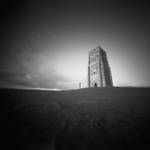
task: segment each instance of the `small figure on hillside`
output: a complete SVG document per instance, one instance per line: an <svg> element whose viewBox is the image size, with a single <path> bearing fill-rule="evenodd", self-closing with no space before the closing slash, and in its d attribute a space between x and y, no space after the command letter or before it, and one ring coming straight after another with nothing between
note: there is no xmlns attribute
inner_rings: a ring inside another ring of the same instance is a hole
<svg viewBox="0 0 150 150"><path fill-rule="evenodd" d="M81 88L81 81L79 84L79 88Z"/></svg>
<svg viewBox="0 0 150 150"><path fill-rule="evenodd" d="M97 83L95 83L95 87L97 87Z"/></svg>

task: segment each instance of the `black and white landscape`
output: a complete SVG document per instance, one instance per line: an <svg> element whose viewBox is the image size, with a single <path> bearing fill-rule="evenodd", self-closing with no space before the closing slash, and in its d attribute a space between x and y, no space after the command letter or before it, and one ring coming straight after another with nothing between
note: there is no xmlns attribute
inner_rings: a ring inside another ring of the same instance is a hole
<svg viewBox="0 0 150 150"><path fill-rule="evenodd" d="M0 150L12 149L23 150L117 150L150 149L150 48L150 14L149 3L144 0L141 1L103 0L6 0L1 0L0 7L0 85ZM101 48L102 55L97 51L88 55L98 44ZM91 59L97 61L93 66ZM107 52L107 58L105 53L102 49ZM101 78L96 77L99 73Z"/></svg>

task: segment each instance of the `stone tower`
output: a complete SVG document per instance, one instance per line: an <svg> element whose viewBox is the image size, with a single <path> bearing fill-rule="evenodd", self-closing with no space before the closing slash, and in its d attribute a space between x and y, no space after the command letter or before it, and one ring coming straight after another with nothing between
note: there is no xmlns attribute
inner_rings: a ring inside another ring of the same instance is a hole
<svg viewBox="0 0 150 150"><path fill-rule="evenodd" d="M111 73L107 58L106 52L99 46L97 46L97 47L89 52L88 70L88 87L112 87L113 85Z"/></svg>

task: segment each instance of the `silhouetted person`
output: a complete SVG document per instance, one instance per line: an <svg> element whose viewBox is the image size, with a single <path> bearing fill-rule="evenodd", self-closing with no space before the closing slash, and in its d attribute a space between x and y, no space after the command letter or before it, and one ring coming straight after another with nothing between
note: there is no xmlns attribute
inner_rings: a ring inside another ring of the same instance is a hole
<svg viewBox="0 0 150 150"><path fill-rule="evenodd" d="M79 88L81 88L81 81L79 84Z"/></svg>
<svg viewBox="0 0 150 150"><path fill-rule="evenodd" d="M95 83L95 87L97 87L97 83Z"/></svg>

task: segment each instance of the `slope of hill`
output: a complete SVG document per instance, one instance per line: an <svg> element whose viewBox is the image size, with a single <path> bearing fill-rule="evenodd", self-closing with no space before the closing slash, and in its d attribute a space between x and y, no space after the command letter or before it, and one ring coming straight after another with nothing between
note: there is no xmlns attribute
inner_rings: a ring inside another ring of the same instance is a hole
<svg viewBox="0 0 150 150"><path fill-rule="evenodd" d="M0 130L3 146L7 149L9 145L13 148L23 150L53 150L51 149L60 150L95 150L99 149L104 150L128 149L150 147L150 142L149 138L150 132L150 88L94 88L86 89L63 91L54 91L30 90L0 89L0 103L1 111L0 115L1 123Z"/></svg>

